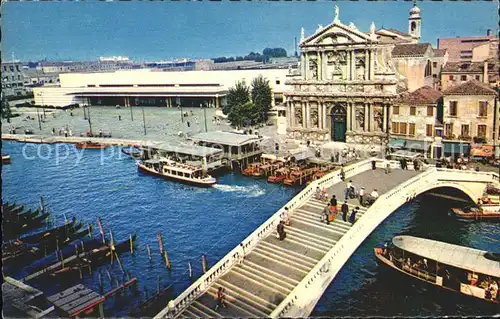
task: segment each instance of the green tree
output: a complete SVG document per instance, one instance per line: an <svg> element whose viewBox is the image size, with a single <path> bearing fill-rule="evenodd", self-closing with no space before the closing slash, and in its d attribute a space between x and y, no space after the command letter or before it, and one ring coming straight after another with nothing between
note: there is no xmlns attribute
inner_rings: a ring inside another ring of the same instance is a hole
<svg viewBox="0 0 500 319"><path fill-rule="evenodd" d="M259 118L260 116L258 108L251 102L247 102L247 103L236 105L234 108L233 107L228 115L228 119L233 127L238 127L238 128L250 126L254 125L259 122Z"/></svg>
<svg viewBox="0 0 500 319"><path fill-rule="evenodd" d="M266 122L268 118L268 114L271 108L272 98L272 91L269 84L269 81L265 79L262 75L260 75L252 81L251 87L251 93L252 101L255 105L259 113L259 123Z"/></svg>
<svg viewBox="0 0 500 319"><path fill-rule="evenodd" d="M250 92L248 87L242 82L237 82L235 87L230 88L227 97L227 104L221 108L224 114L229 115L232 109L239 105L246 104L244 103L250 102Z"/></svg>

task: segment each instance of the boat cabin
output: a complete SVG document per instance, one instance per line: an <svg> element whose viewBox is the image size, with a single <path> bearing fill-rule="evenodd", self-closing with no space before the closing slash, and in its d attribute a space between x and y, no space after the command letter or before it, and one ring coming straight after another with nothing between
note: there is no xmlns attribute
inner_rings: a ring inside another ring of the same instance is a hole
<svg viewBox="0 0 500 319"><path fill-rule="evenodd" d="M222 157L223 153L220 149L187 144L165 143L158 144L155 144L150 146L145 149L148 157L155 159L164 158L181 163L203 167L209 171L222 166Z"/></svg>

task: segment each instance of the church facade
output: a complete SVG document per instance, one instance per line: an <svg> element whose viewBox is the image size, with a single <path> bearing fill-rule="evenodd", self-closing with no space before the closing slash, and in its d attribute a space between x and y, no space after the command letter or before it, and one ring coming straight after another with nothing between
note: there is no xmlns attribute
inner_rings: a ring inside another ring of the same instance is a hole
<svg viewBox="0 0 500 319"><path fill-rule="evenodd" d="M400 33L396 34L383 29L376 31L373 22L368 32L362 32L353 24L345 25L340 21L337 7L334 21L326 27L319 26L314 34L306 38L302 32L300 45L301 51L300 76L290 76L286 83L288 88L285 93L288 125L287 136L292 139L325 142L332 141L361 144L387 144L389 136L391 107L400 92L406 89L401 87L401 79L392 61L391 53L396 43L417 43L420 37L421 22L418 8L410 10L409 34Z"/></svg>

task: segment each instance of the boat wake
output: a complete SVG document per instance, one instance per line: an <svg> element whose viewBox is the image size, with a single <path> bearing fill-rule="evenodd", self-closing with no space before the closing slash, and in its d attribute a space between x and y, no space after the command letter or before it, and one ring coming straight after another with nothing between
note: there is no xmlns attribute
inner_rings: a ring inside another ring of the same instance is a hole
<svg viewBox="0 0 500 319"><path fill-rule="evenodd" d="M245 186L226 185L222 184L217 184L212 187L223 192L227 192L240 193L245 195L245 197L257 197L261 196L265 194L265 191L258 186L259 185Z"/></svg>

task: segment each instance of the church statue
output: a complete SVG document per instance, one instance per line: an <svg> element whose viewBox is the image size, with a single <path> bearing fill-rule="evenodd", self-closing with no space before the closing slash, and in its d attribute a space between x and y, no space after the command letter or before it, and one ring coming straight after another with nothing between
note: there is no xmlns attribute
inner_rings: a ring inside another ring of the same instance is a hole
<svg viewBox="0 0 500 319"><path fill-rule="evenodd" d="M360 108L356 108L356 116L357 126L359 130L364 130L364 125L365 119L364 108L362 107Z"/></svg>
<svg viewBox="0 0 500 319"><path fill-rule="evenodd" d="M305 40L305 34L304 29L305 28L301 27L301 35L300 40L301 42Z"/></svg>
<svg viewBox="0 0 500 319"><path fill-rule="evenodd" d="M334 22L338 22L336 23L340 22L339 17L339 8L336 4L335 7L335 13Z"/></svg>
<svg viewBox="0 0 500 319"><path fill-rule="evenodd" d="M374 35L376 30L374 22L372 22L370 26L370 29L369 30L371 35Z"/></svg>
<svg viewBox="0 0 500 319"><path fill-rule="evenodd" d="M316 108L311 108L311 120L313 127L318 127L319 122L318 115L318 109Z"/></svg>
<svg viewBox="0 0 500 319"><path fill-rule="evenodd" d="M375 110L374 114L374 118L376 125L377 131L382 131L383 133L383 121L382 112L379 110Z"/></svg>
<svg viewBox="0 0 500 319"><path fill-rule="evenodd" d="M302 118L302 112L301 108L296 108L295 110L295 114L296 124L298 125L302 125L303 121L302 120L303 116Z"/></svg>
<svg viewBox="0 0 500 319"><path fill-rule="evenodd" d="M312 79L318 79L318 69L317 62L315 60L311 60L310 63L309 68L311 72L312 76Z"/></svg>

